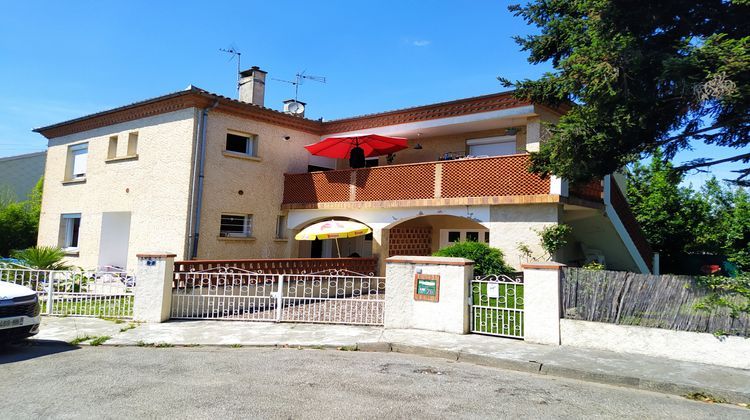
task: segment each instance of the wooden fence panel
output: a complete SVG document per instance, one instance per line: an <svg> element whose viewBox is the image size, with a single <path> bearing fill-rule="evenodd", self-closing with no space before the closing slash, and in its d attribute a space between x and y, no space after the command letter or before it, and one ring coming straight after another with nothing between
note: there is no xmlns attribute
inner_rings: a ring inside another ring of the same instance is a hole
<svg viewBox="0 0 750 420"><path fill-rule="evenodd" d="M710 312L696 309L695 306L708 292L698 286L693 278L689 276L666 275L658 276L623 272L586 270L577 268L565 268L564 272L563 289L564 318L627 325L634 325L686 331L714 333L721 330L733 335L750 337L750 315L741 315L737 318L731 318L728 309L723 308Z"/></svg>

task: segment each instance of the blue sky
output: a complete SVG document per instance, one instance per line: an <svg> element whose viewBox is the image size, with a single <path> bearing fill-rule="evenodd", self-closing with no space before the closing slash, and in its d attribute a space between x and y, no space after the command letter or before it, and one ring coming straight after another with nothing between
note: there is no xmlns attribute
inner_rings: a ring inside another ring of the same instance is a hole
<svg viewBox="0 0 750 420"><path fill-rule="evenodd" d="M233 47L242 52L242 69L257 65L269 72L269 77L291 80L298 71L327 77L328 83L307 82L301 87L300 100L307 102L307 117L332 119L503 91L496 79L498 75L514 79L540 76L549 66L531 66L510 37L529 33L532 29L506 11L506 1L374 1L370 2L248 1L237 2L79 1L27 1L5 2L0 17L0 157L46 149L46 140L30 129L183 89L190 84L228 96L235 97L236 63L218 49ZM280 108L282 100L294 97L293 85L268 80L265 105ZM681 154L677 160L730 155L730 151L700 146L694 151ZM720 178L729 176L730 165L715 171ZM697 183L706 176L698 175L691 177Z"/></svg>

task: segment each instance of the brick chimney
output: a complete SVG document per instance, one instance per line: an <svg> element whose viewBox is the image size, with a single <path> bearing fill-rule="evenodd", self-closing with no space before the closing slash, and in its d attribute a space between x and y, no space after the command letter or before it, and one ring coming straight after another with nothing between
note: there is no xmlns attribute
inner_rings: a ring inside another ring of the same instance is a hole
<svg viewBox="0 0 750 420"><path fill-rule="evenodd" d="M247 103L251 103L260 106L264 106L264 101L265 81L267 72L263 71L257 66L250 67L250 69L240 72L239 89L239 100Z"/></svg>

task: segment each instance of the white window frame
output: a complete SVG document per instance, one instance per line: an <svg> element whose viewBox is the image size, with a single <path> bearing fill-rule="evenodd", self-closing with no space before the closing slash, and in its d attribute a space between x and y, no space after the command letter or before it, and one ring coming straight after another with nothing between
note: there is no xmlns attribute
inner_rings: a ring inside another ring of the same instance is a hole
<svg viewBox="0 0 750 420"><path fill-rule="evenodd" d="M448 242L449 232L459 232L459 242L466 242L466 237L468 232L476 232L478 235L478 242L483 243L488 243L485 239L485 233L490 231L487 229L440 229L440 247L441 249L454 244L457 242Z"/></svg>
<svg viewBox="0 0 750 420"><path fill-rule="evenodd" d="M232 135L245 138L245 151L241 152L233 150L228 150L226 142L227 140L226 136L225 137L224 152L230 153L234 153L244 155L251 157L259 157L258 150L258 136L254 134L242 133L243 132L228 131L226 135Z"/></svg>
<svg viewBox="0 0 750 420"><path fill-rule="evenodd" d="M220 219L219 236L227 238L251 238L253 233L253 215L251 214L225 213L220 214ZM236 232L222 231L222 223L221 219L226 216L233 217L243 217L243 232Z"/></svg>
<svg viewBox="0 0 750 420"><path fill-rule="evenodd" d="M87 165L88 157L88 143L80 143L68 147L70 167L68 173L68 179L75 180L85 179L88 171ZM83 169L79 167L83 165ZM82 175L77 175L79 173ZM78 162L78 165L75 163Z"/></svg>
<svg viewBox="0 0 750 420"><path fill-rule="evenodd" d="M62 227L63 231L63 238L62 249L67 252L78 251L80 245L81 213L69 213L67 214L62 214L61 217L63 221ZM78 228L77 237L73 241L74 231L74 220L78 220ZM77 245L72 246L73 242Z"/></svg>

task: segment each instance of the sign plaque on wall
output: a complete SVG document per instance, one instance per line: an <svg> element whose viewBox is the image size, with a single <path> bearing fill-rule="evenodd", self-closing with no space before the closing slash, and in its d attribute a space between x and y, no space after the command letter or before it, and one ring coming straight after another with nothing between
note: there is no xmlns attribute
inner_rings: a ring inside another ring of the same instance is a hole
<svg viewBox="0 0 750 420"><path fill-rule="evenodd" d="M414 300L419 300L437 302L439 301L440 275L434 274L424 274L418 273L415 274L414 289Z"/></svg>

